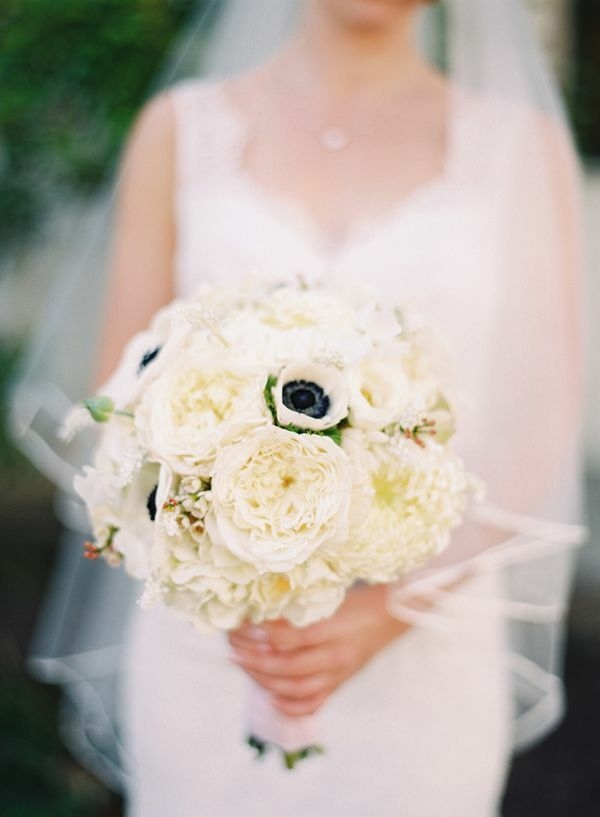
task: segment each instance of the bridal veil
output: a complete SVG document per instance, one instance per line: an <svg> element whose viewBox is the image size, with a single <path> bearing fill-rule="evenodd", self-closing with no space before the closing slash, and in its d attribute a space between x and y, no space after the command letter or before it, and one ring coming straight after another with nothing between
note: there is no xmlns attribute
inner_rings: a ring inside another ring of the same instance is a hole
<svg viewBox="0 0 600 817"><path fill-rule="evenodd" d="M487 483L487 494L441 561L389 588L390 611L420 627L448 629L459 619L495 616L503 620L505 636L502 658L514 681L515 746L528 746L549 730L562 712L561 655L564 620L575 550L585 534L579 525L581 349L582 266L578 170L567 123L555 83L534 38L524 6L517 0L446 0L423 9L418 32L421 46L446 74L454 91L448 115L449 157L457 183L483 191L493 217L488 226L499 233L503 250L493 274L495 309L484 389L469 408L468 431L463 432L462 448L471 468ZM32 670L44 679L62 684L66 693L65 730L81 759L114 787L120 787L124 772L119 740L116 686L123 657L121 639L127 617L139 592L133 581L118 571L84 562L76 543L87 533L85 517L71 490L72 478L85 457L85 443L65 447L55 434L69 405L86 393L96 340L104 280L102 250L109 224L110 201L103 202L91 219L93 235L82 238L47 301L46 313L36 328L13 398L12 425L23 450L58 487L57 509L66 527L60 562L40 619L30 661ZM262 61L279 47L292 29L303 0L214 0L203 5L160 74L155 90L186 76L229 75ZM452 594L459 579L480 571L496 571L501 592L493 599ZM469 128L465 111L476 105L485 128Z"/></svg>

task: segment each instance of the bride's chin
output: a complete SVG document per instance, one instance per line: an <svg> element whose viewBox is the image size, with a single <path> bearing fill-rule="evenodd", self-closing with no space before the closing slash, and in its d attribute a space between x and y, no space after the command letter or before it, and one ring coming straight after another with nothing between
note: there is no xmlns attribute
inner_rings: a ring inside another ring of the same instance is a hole
<svg viewBox="0 0 600 817"><path fill-rule="evenodd" d="M317 4L322 6L326 12L340 24L353 29L373 30L390 26L398 22L400 18L404 18L422 4L422 0L316 0Z"/></svg>

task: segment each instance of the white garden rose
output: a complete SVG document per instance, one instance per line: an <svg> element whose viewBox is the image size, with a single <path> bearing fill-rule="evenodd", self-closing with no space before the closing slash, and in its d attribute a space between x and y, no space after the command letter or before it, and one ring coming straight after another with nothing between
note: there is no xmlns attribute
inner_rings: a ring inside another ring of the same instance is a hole
<svg viewBox="0 0 600 817"><path fill-rule="evenodd" d="M327 437L313 434L297 434L272 426L251 431L240 443L220 450L215 461L212 489L213 509L207 518L208 530L213 541L222 544L244 561L254 565L261 572L279 572L288 570L303 562L324 543L343 540L346 529L350 484L349 462L344 451Z"/></svg>
<svg viewBox="0 0 600 817"><path fill-rule="evenodd" d="M181 473L209 473L221 436L227 433L229 424L248 429L272 421L263 394L267 373L263 368L242 366L213 354L202 355L186 353L147 388L136 413L135 420L139 435L156 460L162 461Z"/></svg>
<svg viewBox="0 0 600 817"><path fill-rule="evenodd" d="M210 508L213 492L206 489L205 481L197 477L176 475L163 466L161 470L155 540L152 551L150 588L148 595L156 597L156 587L160 588L158 595L180 616L192 622L201 629L228 629L239 625L244 618L259 622L284 616L297 625L301 626L331 615L343 600L347 584L319 555L313 555L303 564L283 573L260 573L255 566L241 560L219 542L213 541L202 524Z"/></svg>
<svg viewBox="0 0 600 817"><path fill-rule="evenodd" d="M278 423L282 426L292 424L302 428L314 430L323 430L337 425L348 414L348 388L345 376L337 367L316 363L294 363L283 368L279 374L273 393Z"/></svg>
<svg viewBox="0 0 600 817"><path fill-rule="evenodd" d="M370 430L379 430L398 420L410 405L413 397L410 383L404 373L403 366L403 358L401 350L391 348L374 351L364 356L349 373L350 392L349 403L349 420L353 427Z"/></svg>

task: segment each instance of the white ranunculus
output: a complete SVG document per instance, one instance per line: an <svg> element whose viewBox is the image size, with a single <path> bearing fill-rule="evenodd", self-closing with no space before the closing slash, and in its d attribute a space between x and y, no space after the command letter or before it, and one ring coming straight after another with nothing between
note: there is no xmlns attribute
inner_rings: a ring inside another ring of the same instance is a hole
<svg viewBox="0 0 600 817"><path fill-rule="evenodd" d="M246 430L272 421L263 394L267 373L263 368L241 366L217 355L185 354L158 378L148 385L137 411L135 420L139 435L148 449L151 457L165 463L180 473L209 473L220 439L233 424L239 431L243 426Z"/></svg>
<svg viewBox="0 0 600 817"><path fill-rule="evenodd" d="M285 426L289 424L313 430L323 430L337 425L348 414L348 388L345 376L335 367L317 363L293 363L283 368L273 389L278 424Z"/></svg>
<svg viewBox="0 0 600 817"><path fill-rule="evenodd" d="M350 483L349 463L346 454L329 438L318 435L294 433L272 426L251 431L239 444L221 449L216 457L212 487L213 508L207 519L208 530L212 540L222 544L242 560L253 565L261 572L277 572L286 571L303 562L324 543L343 539L346 529Z"/></svg>
<svg viewBox="0 0 600 817"><path fill-rule="evenodd" d="M350 392L349 403L349 420L353 427L369 430L377 430L382 429L399 418L412 402L412 392L411 385L403 370L403 357L400 349L377 350L367 354L349 373Z"/></svg>

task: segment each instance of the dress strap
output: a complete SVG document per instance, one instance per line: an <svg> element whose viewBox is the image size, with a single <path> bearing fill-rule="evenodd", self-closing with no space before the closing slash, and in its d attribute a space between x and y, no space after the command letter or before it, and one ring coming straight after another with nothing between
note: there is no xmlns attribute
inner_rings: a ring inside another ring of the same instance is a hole
<svg viewBox="0 0 600 817"><path fill-rule="evenodd" d="M184 188L191 185L213 181L239 167L241 156L246 140L245 128L241 120L228 105L223 94L221 81L189 79L175 84L169 91L175 114L177 187Z"/></svg>

